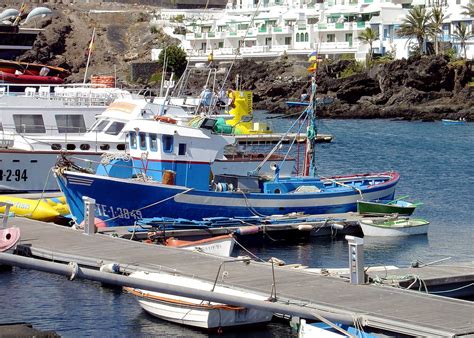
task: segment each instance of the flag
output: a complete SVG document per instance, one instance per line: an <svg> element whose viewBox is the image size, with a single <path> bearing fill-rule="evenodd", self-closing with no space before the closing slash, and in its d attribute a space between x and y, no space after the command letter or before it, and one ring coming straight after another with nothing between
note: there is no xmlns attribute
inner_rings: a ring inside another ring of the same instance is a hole
<svg viewBox="0 0 474 338"><path fill-rule="evenodd" d="M88 46L85 51L85 57L89 57L89 56L92 52L94 45L95 35L95 31L94 31L92 36L87 46Z"/></svg>
<svg viewBox="0 0 474 338"><path fill-rule="evenodd" d="M308 62L316 62L317 60L317 53L318 52L314 51L308 55Z"/></svg>
<svg viewBox="0 0 474 338"><path fill-rule="evenodd" d="M317 69L317 64L316 62L312 64L306 69L310 72L315 72Z"/></svg>

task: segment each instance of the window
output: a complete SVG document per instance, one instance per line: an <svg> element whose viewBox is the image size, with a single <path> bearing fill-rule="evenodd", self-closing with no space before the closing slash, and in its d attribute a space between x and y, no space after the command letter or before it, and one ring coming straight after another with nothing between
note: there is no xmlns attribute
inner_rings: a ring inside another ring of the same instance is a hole
<svg viewBox="0 0 474 338"><path fill-rule="evenodd" d="M94 131L99 132L103 131L108 124L110 122L107 120L102 120L96 124L92 129Z"/></svg>
<svg viewBox="0 0 474 338"><path fill-rule="evenodd" d="M105 132L106 134L113 135L118 135L122 130L125 125L125 123L121 122L113 122L107 129Z"/></svg>
<svg viewBox="0 0 474 338"><path fill-rule="evenodd" d="M186 144L180 143L179 144L178 155L186 155Z"/></svg>
<svg viewBox="0 0 474 338"><path fill-rule="evenodd" d="M285 43L283 44L287 45L291 45L291 37L285 37Z"/></svg>
<svg viewBox="0 0 474 338"><path fill-rule="evenodd" d="M163 152L168 153L172 153L173 151L173 136L171 135L162 135L162 138Z"/></svg>
<svg viewBox="0 0 474 338"><path fill-rule="evenodd" d="M137 136L135 132L130 132L130 139L129 143L130 141L130 146L132 149L136 149L137 147Z"/></svg>
<svg viewBox="0 0 474 338"><path fill-rule="evenodd" d="M300 40L300 35L298 32L296 35L296 42L299 42Z"/></svg>
<svg viewBox="0 0 474 338"><path fill-rule="evenodd" d="M308 33L305 33L305 41L308 42L309 41L309 37Z"/></svg>
<svg viewBox="0 0 474 338"><path fill-rule="evenodd" d="M84 119L83 115L55 115L57 127L59 133L82 133L86 132L86 128Z"/></svg>
<svg viewBox="0 0 474 338"><path fill-rule="evenodd" d="M327 34L327 42L335 42L335 34Z"/></svg>
<svg viewBox="0 0 474 338"><path fill-rule="evenodd" d="M224 42L218 42L218 48L224 48Z"/></svg>
<svg viewBox="0 0 474 338"><path fill-rule="evenodd" d="M16 131L19 133L44 133L46 132L44 123L42 115L18 115L14 114L13 117L15 125Z"/></svg>
<svg viewBox="0 0 474 338"><path fill-rule="evenodd" d="M147 149L146 138L146 133L142 132L139 132L139 140L140 148L141 150L145 150Z"/></svg>
<svg viewBox="0 0 474 338"><path fill-rule="evenodd" d="M149 134L149 144L150 150L156 152L157 150L157 135L155 134Z"/></svg>

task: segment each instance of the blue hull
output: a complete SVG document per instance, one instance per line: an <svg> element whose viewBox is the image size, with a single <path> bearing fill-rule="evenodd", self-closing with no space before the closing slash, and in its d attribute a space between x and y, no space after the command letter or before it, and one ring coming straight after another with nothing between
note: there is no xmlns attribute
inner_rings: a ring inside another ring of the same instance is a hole
<svg viewBox="0 0 474 338"><path fill-rule="evenodd" d="M392 199L399 176L395 172L394 177L387 178L387 182L356 190L348 188L341 188L325 192L293 194L295 193L275 194L206 191L189 189L185 187L142 182L67 171L56 177L58 183L66 198L72 213L78 224L83 221L84 216L83 195L96 200L96 217L103 219L108 226L117 226L130 225L141 218L164 217L198 220L208 217L245 217L259 215L267 215L284 214L294 212L303 212L307 214L316 214L339 213L356 211L357 200L361 198L361 192L366 200L381 199Z"/></svg>

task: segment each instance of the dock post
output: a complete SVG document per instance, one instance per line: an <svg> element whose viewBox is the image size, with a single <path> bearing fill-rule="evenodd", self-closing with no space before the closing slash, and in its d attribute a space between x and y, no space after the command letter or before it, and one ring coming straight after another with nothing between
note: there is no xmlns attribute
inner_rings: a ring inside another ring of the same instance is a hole
<svg viewBox="0 0 474 338"><path fill-rule="evenodd" d="M350 283L357 285L365 284L364 260L363 243L363 239L358 237L346 235L345 238L348 242L349 246L349 263L350 279Z"/></svg>
<svg viewBox="0 0 474 338"><path fill-rule="evenodd" d="M84 234L88 235L92 235L96 233L95 216L95 199L90 198L86 196L83 196L84 206Z"/></svg>
<svg viewBox="0 0 474 338"><path fill-rule="evenodd" d="M5 206L5 209L4 214L2 217L2 222L0 228L6 229L10 211L10 209L13 205L13 204L6 202L0 202L0 206Z"/></svg>

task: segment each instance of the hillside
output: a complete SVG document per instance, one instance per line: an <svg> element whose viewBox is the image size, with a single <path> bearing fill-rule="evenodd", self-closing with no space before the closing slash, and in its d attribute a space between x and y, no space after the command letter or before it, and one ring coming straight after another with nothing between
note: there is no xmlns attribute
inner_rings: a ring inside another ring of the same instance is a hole
<svg viewBox="0 0 474 338"><path fill-rule="evenodd" d="M340 118L398 118L430 121L445 118L474 120L474 99L472 83L473 74L471 62L449 62L448 58L441 55L380 63L366 71L348 72L354 66L353 61L323 62L318 70L318 93L332 98L335 103L320 108L318 114L323 117ZM52 5L54 16L37 21L36 25L45 29L39 36L33 48L20 57L21 61L38 62L67 68L71 73L66 82L83 82L86 67L87 51L93 29L97 29L88 75L116 75L120 86L128 87L143 87L146 83L131 83L130 78L131 64L137 62L151 62L151 50L174 42L159 30L152 32L149 22L156 7L110 3L96 4ZM301 94L308 89L308 75L305 62L285 58L273 61L261 62L247 60L236 62L228 79L234 79L238 74L243 88L254 92L254 109L264 109L275 113L292 114L298 113L288 109L285 104L286 99L298 100ZM202 89L202 80L194 80L194 94Z"/></svg>
<svg viewBox="0 0 474 338"><path fill-rule="evenodd" d="M25 53L18 59L22 61L37 62L63 67L71 71L71 75L67 78L67 82L82 82L87 62L87 51L95 27L96 31L89 67L88 74L102 75L106 74L111 75L116 73L119 83L130 85L128 80L130 69L130 62L146 62L151 61L151 49L171 40L165 35L160 33L151 33L149 24L150 16L154 8L145 6L129 5L114 3L104 3L100 5L77 4L73 5L55 5L51 7L54 13L52 17L43 19L37 22L37 26L45 29L38 37L32 50Z"/></svg>

